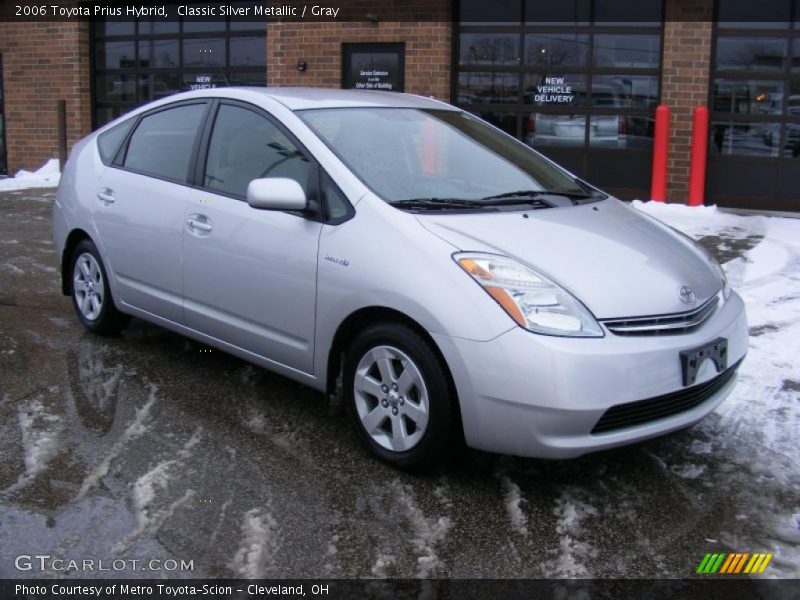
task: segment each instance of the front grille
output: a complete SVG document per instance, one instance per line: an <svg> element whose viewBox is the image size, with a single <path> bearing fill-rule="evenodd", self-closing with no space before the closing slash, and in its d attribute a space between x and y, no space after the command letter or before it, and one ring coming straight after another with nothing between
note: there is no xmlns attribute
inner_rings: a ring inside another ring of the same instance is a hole
<svg viewBox="0 0 800 600"><path fill-rule="evenodd" d="M701 404L710 398L726 385L734 376L742 360L716 377L704 383L654 398L613 406L606 411L591 431L592 435L638 425L674 415L691 409Z"/></svg>
<svg viewBox="0 0 800 600"><path fill-rule="evenodd" d="M709 318L720 304L721 294L717 294L697 308L687 312L656 316L605 319L601 321L613 334L628 336L653 336L688 333L697 329Z"/></svg>

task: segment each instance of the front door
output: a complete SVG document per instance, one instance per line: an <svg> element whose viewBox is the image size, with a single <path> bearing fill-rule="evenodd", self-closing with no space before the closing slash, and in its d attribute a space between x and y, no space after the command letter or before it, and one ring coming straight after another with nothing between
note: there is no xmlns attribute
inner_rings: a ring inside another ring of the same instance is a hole
<svg viewBox="0 0 800 600"><path fill-rule="evenodd" d="M305 373L312 373L315 318L317 256L321 224L305 218L302 214L254 209L246 203L246 187L252 179L271 177L293 178L307 191L312 162L288 135L263 113L246 105L222 103L218 109L206 157L201 189L192 190L185 211L183 262L184 312L189 327L280 364Z"/></svg>
<svg viewBox="0 0 800 600"><path fill-rule="evenodd" d="M168 108L143 117L131 136L123 162L106 170L98 183L96 194L92 199L94 222L100 234L101 252L116 281L118 299L129 305L177 323L182 323L181 255L184 215L189 189L186 185L194 145L207 108L207 103L202 102Z"/></svg>

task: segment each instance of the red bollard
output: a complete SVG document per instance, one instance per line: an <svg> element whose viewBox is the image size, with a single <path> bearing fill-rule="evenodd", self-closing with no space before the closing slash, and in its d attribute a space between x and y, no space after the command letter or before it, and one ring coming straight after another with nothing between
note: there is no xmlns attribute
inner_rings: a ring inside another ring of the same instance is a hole
<svg viewBox="0 0 800 600"><path fill-rule="evenodd" d="M669 128L670 110L666 105L662 104L657 107L655 114L655 123L653 149L653 159L651 189L651 199L657 201L662 202L666 200L666 190L668 159Z"/></svg>
<svg viewBox="0 0 800 600"><path fill-rule="evenodd" d="M688 205L693 206L701 206L704 202L708 140L709 120L709 110L703 106L699 106L694 109L693 120L692 137L691 158L689 180L689 190Z"/></svg>

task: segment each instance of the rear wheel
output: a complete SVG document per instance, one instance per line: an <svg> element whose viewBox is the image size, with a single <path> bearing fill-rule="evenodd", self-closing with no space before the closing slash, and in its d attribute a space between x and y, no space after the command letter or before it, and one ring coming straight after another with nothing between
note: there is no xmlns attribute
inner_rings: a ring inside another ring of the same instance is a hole
<svg viewBox="0 0 800 600"><path fill-rule="evenodd" d="M117 333L126 326L129 318L125 315L119 312L114 304L105 270L98 251L94 243L87 239L78 244L72 256L71 269L72 277L71 284L71 295L77 315L84 327L93 332L103 334Z"/></svg>
<svg viewBox="0 0 800 600"><path fill-rule="evenodd" d="M401 324L388 323L371 327L358 335L351 346L345 365L345 381L346 402L363 443L374 455L395 466L411 470L427 470L440 463L452 443L455 420L455 402L441 361L427 341L411 329Z"/></svg>

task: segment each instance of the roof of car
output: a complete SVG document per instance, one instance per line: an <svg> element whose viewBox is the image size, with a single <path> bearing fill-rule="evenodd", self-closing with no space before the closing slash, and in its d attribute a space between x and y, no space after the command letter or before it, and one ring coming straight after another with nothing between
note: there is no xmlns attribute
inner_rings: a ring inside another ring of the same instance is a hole
<svg viewBox="0 0 800 600"><path fill-rule="evenodd" d="M241 98L245 96L266 96L284 105L291 110L300 110L316 108L375 107L393 107L458 110L452 106L431 98L403 93L366 90L296 87L227 87L208 90L199 90L182 95L187 96L225 96ZM180 99L173 95L173 100Z"/></svg>

